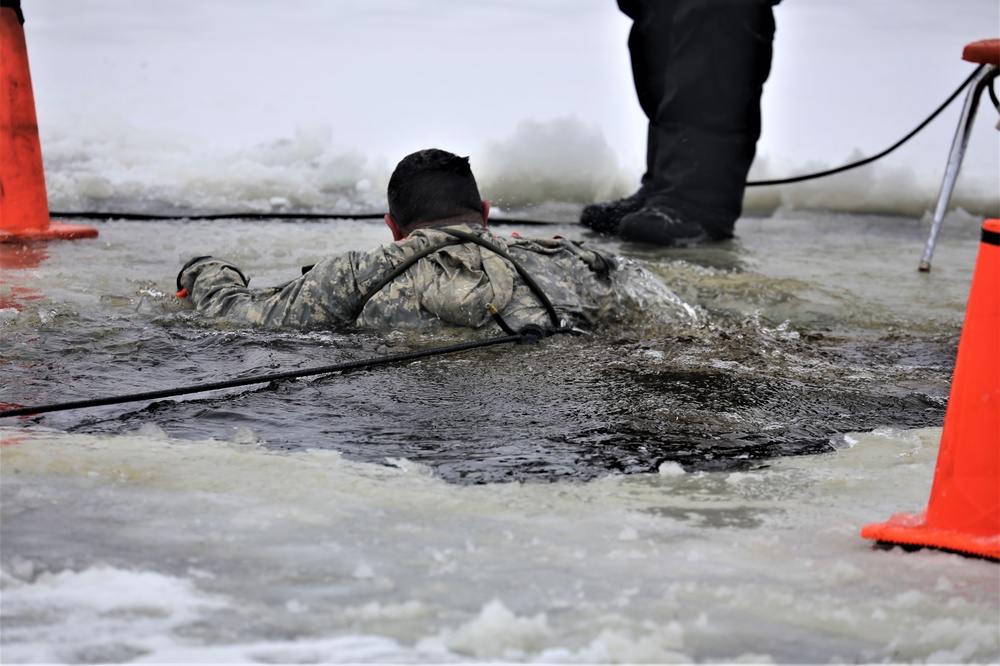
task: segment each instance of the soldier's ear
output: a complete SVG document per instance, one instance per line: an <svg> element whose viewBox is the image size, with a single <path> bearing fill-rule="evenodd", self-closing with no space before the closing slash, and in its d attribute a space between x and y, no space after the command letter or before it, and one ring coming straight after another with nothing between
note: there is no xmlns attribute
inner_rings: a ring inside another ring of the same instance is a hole
<svg viewBox="0 0 1000 666"><path fill-rule="evenodd" d="M407 235L398 222L391 214L386 214L384 218L386 225L388 226L392 233L394 241L399 241L405 239Z"/></svg>

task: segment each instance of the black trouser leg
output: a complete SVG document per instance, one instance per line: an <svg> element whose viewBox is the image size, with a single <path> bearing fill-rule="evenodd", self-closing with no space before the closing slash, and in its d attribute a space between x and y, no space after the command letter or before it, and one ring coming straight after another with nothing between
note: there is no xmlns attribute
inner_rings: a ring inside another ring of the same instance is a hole
<svg viewBox="0 0 1000 666"><path fill-rule="evenodd" d="M774 28L772 4L769 0L619 0L620 8L635 21L628 40L638 100L650 121L647 151L647 170L642 183L651 194L647 204L662 207L681 217L702 224L713 238L730 237L734 223L740 214L745 183L760 133L760 96L770 69Z"/></svg>

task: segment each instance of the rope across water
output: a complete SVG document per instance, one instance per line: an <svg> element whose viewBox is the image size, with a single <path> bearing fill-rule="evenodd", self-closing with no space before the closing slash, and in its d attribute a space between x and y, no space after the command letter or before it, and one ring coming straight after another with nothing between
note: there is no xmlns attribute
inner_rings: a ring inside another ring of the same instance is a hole
<svg viewBox="0 0 1000 666"><path fill-rule="evenodd" d="M502 344L534 342L549 335L570 332L571 328L542 329L538 327L529 327L519 332L503 336L442 347L292 371L283 372L133 394L49 404L31 407L19 407L0 410L0 418L32 415L133 402L148 401L197 393L246 386L352 370L369 368L493 346Z"/></svg>

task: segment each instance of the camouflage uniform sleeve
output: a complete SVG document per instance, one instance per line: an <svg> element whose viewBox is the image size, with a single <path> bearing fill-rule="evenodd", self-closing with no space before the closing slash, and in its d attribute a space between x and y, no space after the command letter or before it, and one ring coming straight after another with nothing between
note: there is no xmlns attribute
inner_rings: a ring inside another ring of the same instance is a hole
<svg viewBox="0 0 1000 666"><path fill-rule="evenodd" d="M259 290L249 289L243 275L236 266L227 261L211 258L197 263L183 271L179 278L180 285L186 289L193 304L199 312L209 316L222 317L273 328L299 328L304 329L341 327L351 323L351 314L359 299L358 287L355 277L353 252L324 259L302 276L282 286Z"/></svg>

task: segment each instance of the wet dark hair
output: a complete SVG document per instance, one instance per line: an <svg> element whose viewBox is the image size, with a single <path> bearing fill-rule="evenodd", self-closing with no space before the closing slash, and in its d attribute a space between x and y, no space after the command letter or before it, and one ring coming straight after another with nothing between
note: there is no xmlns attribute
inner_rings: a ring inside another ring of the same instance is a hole
<svg viewBox="0 0 1000 666"><path fill-rule="evenodd" d="M422 223L474 213L482 214L482 199L467 157L460 157L446 151L432 148L419 151L406 156L400 161L389 179L387 194L390 213L404 230Z"/></svg>

